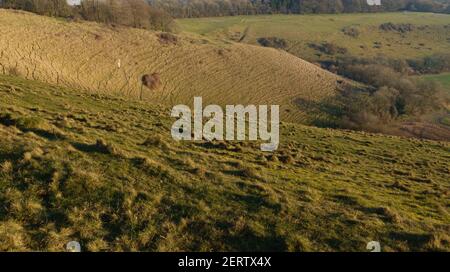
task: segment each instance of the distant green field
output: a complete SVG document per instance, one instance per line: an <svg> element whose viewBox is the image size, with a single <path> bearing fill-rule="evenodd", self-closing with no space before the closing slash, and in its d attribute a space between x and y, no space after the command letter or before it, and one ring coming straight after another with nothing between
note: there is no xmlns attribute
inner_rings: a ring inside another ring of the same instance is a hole
<svg viewBox="0 0 450 272"><path fill-rule="evenodd" d="M263 37L277 37L285 39L288 43L286 50L293 54L311 61L316 61L331 58L323 54L319 56L317 50L311 48L308 44L316 44L324 42L330 42L347 49L350 54L360 56L374 56L381 53L387 56L404 59L418 57L438 53L450 52L450 15L423 13L409 13L353 14L325 15L275 15L188 19L177 20L181 30L187 32L191 32L210 37L233 40L253 44L258 44L257 39ZM399 24L410 24L414 25L413 31L402 33L394 31L384 31L379 28L380 25L388 22ZM352 37L343 33L344 27L357 29L359 36Z"/></svg>
<svg viewBox="0 0 450 272"><path fill-rule="evenodd" d="M445 88L450 91L450 73L443 73L445 74L433 75L429 75L423 76L424 79L439 82Z"/></svg>

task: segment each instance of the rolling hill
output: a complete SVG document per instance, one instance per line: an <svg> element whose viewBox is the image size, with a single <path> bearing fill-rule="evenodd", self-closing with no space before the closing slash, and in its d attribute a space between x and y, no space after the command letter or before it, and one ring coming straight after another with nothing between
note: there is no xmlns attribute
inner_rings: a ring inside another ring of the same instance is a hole
<svg viewBox="0 0 450 272"><path fill-rule="evenodd" d="M205 103L222 105L229 104L281 104L283 120L308 122L311 116L295 103L300 99L308 101L320 101L336 94L338 77L294 56L283 51L238 43L202 38L194 34L181 34L176 37L165 38L158 32L118 27L107 27L100 24L85 22L73 22L16 11L0 10L0 37L0 70L5 74L17 74L26 78L63 86L100 93L119 94L130 97L138 97L141 86L141 78L144 74L159 73L161 78L161 87L153 92L146 91L144 98L149 101L173 106L180 103L191 104L194 96L202 96Z"/></svg>
<svg viewBox="0 0 450 272"><path fill-rule="evenodd" d="M412 59L438 53L450 53L450 15L427 13L398 12L396 13L357 14L301 15L270 15L188 19L181 19L177 21L183 31L191 33L196 33L206 37L238 41L249 44L259 44L257 39L267 37L277 37L286 40L286 50L295 55L313 62L330 59L334 57L317 51L310 44L316 45L326 42L335 44L345 48L350 55L357 56L373 57L382 54L390 58L401 59ZM379 28L384 23L390 23L405 27L400 29Z"/></svg>
<svg viewBox="0 0 450 272"><path fill-rule="evenodd" d="M169 117L170 108L107 94L95 94L8 76L0 76L0 233L0 251L63 251L67 242L74 240L80 242L83 251L365 251L368 241L379 241L383 251L450 251L449 223L450 161L450 143L310 127L289 123L282 123L280 149L273 153L261 153L258 142L176 142L170 136L170 126L174 120Z"/></svg>
<svg viewBox="0 0 450 272"><path fill-rule="evenodd" d="M68 241L78 241L84 251L365 251L368 241L379 241L383 251L450 251L450 201L450 143L369 133L308 127L297 122L307 123L325 112L311 111L297 104L310 105L333 98L343 83L354 84L284 51L231 41L228 36L203 35L186 31L175 35L171 34L45 17L18 11L0 10L0 173L0 251L63 251ZM192 104L193 96L203 96L204 103L225 104L280 104L283 113L280 131L280 148L271 154L260 151L260 143L245 141L179 142L172 139L170 129L174 119L169 117L171 107L179 103ZM154 91L145 90L143 101L138 100L143 74L159 73L162 85Z"/></svg>
<svg viewBox="0 0 450 272"><path fill-rule="evenodd" d="M351 76L353 71L345 71L343 63L350 63L356 60L371 63L381 63L389 69L399 69L400 73L414 80L419 79L434 80L447 88L448 75L421 75L427 71L416 70L410 63L425 59L424 63L433 64L438 59L444 61L450 50L450 15L427 13L397 12L395 13L358 14L274 15L240 16L208 18L180 19L176 21L184 33L196 33L202 37L262 46L279 48L299 57L322 66L332 71L347 75L356 80L361 80L361 76L355 75ZM444 111L428 116L409 116L400 120L395 124L391 124L384 132L399 135L431 139L450 140L450 131L448 125L448 111ZM329 119L318 119L312 124L322 126L329 126ZM328 111L325 106L320 106L318 112ZM371 81L373 75L365 77L366 83ZM435 60L426 60L428 56ZM306 107L307 103L303 103L302 107ZM445 72L447 68L439 72Z"/></svg>

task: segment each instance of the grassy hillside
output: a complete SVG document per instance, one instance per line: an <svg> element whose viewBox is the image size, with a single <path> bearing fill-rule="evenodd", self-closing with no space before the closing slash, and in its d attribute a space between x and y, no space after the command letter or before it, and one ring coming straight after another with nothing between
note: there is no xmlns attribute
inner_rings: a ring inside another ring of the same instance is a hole
<svg viewBox="0 0 450 272"><path fill-rule="evenodd" d="M444 88L450 92L450 73L443 73L445 74L431 75L426 75L421 77L424 78L424 79L437 82L441 84Z"/></svg>
<svg viewBox="0 0 450 272"><path fill-rule="evenodd" d="M450 95L450 73L442 73L444 74L430 75L425 75L420 77L423 78L423 79L436 82L442 85L442 86ZM438 116L437 122L450 128L450 110L447 110L447 114L442 116Z"/></svg>
<svg viewBox="0 0 450 272"><path fill-rule="evenodd" d="M161 33L142 30L107 26L85 22L78 23L21 12L0 10L0 72L7 74L18 74L26 78L63 86L103 93L120 94L129 97L137 97L141 87L141 77L145 74L160 73L161 86L152 92L145 89L144 99L157 103L162 103L172 106L179 103L189 103L194 96L202 96L206 104L280 104L284 120L307 122L310 116L294 102L300 99L310 101L319 101L335 94L338 77L283 51L224 41L218 41L189 34L178 35L175 39L160 37Z"/></svg>
<svg viewBox="0 0 450 272"><path fill-rule="evenodd" d="M425 13L409 13L346 14L332 15L281 15L259 16L245 16L214 18L184 19L176 21L185 32L193 32L204 36L235 40L251 44L258 44L257 39L264 37L277 37L287 40L287 51L293 54L311 61L317 61L331 58L325 54L321 54L309 45L330 42L347 49L351 55L360 56L375 56L381 53L389 57L402 59L413 58L429 55L433 53L450 53L450 15ZM385 31L380 29L380 25L389 22L396 24L410 24L414 27L412 31ZM360 35L351 36L344 33L345 29L350 30L355 29Z"/></svg>
<svg viewBox="0 0 450 272"><path fill-rule="evenodd" d="M372 240L381 241L382 251L433 250L450 250L449 224L450 162L450 143L417 140L371 134L313 128L287 123L282 124L280 149L274 153L261 153L258 143L222 142L174 142L169 134L172 121L167 108L118 96L88 93L7 76L0 76L0 217L0 250L64 250L64 245L71 240L80 240L83 250L206 251L230 250L313 251L365 251L366 243Z"/></svg>

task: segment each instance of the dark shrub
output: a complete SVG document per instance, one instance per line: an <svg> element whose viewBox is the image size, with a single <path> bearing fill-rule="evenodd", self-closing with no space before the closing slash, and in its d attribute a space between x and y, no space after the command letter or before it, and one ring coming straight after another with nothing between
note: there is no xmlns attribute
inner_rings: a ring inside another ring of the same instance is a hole
<svg viewBox="0 0 450 272"><path fill-rule="evenodd" d="M331 55L341 54L345 54L349 51L346 48L338 46L338 45L332 43L326 42L325 43L319 44L309 44L309 47L319 51L326 54Z"/></svg>
<svg viewBox="0 0 450 272"><path fill-rule="evenodd" d="M153 73L151 74L147 74L143 76L142 77L142 84L151 90L153 90L160 86L160 75L157 73Z"/></svg>
<svg viewBox="0 0 450 272"><path fill-rule="evenodd" d="M72 15L74 11L72 7L67 4L66 0L0 0L0 7L3 7L24 10L47 16L68 17Z"/></svg>
<svg viewBox="0 0 450 272"><path fill-rule="evenodd" d="M381 24L379 28L384 31L392 31L396 32L405 33L413 31L415 29L414 25L410 24L396 24L389 22L390 23L385 23Z"/></svg>
<svg viewBox="0 0 450 272"><path fill-rule="evenodd" d="M342 28L342 31L344 34L354 38L356 38L360 35L360 31L355 27L349 26Z"/></svg>
<svg viewBox="0 0 450 272"><path fill-rule="evenodd" d="M178 37L175 35L170 33L165 32L157 34L158 37L160 42L164 44L177 44L178 42Z"/></svg>
<svg viewBox="0 0 450 272"><path fill-rule="evenodd" d="M433 54L435 55L425 57L425 58L414 60L409 60L408 62L411 67L419 73L428 74L432 74L446 72L450 71L450 54Z"/></svg>
<svg viewBox="0 0 450 272"><path fill-rule="evenodd" d="M151 29L165 31L170 31L174 30L175 24L173 18L167 13L149 5L145 0L128 0L124 1L108 0L82 0L80 6L74 7L68 5L66 0L0 0L0 7L19 9L29 11L42 15L69 18L67 19L74 20L81 18L85 20L93 21L115 25L122 25L137 28Z"/></svg>
<svg viewBox="0 0 450 272"><path fill-rule="evenodd" d="M338 58L336 62L339 74L356 81L364 83L370 86L365 90L354 90L350 88L342 90L342 93L337 100L338 105L334 107L342 109L336 113L338 121L338 125L345 128L385 132L388 125L402 116L418 116L444 109L449 100L448 96L436 83L413 80L410 76L412 70L405 61L388 59L383 57L371 58L358 58L345 56L347 57Z"/></svg>
<svg viewBox="0 0 450 272"><path fill-rule="evenodd" d="M286 49L287 47L287 41L281 38L273 37L269 37L265 38L260 38L257 40L259 44L265 47L270 47L280 49Z"/></svg>

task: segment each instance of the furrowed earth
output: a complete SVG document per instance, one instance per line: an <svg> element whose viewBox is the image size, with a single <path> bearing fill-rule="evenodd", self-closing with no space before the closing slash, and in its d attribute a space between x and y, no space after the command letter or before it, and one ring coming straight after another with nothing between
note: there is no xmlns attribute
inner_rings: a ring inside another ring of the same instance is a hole
<svg viewBox="0 0 450 272"><path fill-rule="evenodd" d="M336 94L336 90L343 79L316 66L293 56L284 51L237 43L204 38L194 34L181 34L176 36L176 42L161 38L161 33L144 30L116 27L106 27L100 24L85 22L77 23L21 12L0 10L0 55L0 70L5 74L18 74L26 78L98 93L107 93L120 94L127 97L138 97L141 86L141 77L146 74L160 73L161 85L157 90L150 91L144 88L144 99L150 101L171 106L191 103L194 96L201 96L206 104L276 104L281 105L282 119L298 122L309 122L314 118L297 104L298 99L317 102Z"/></svg>

